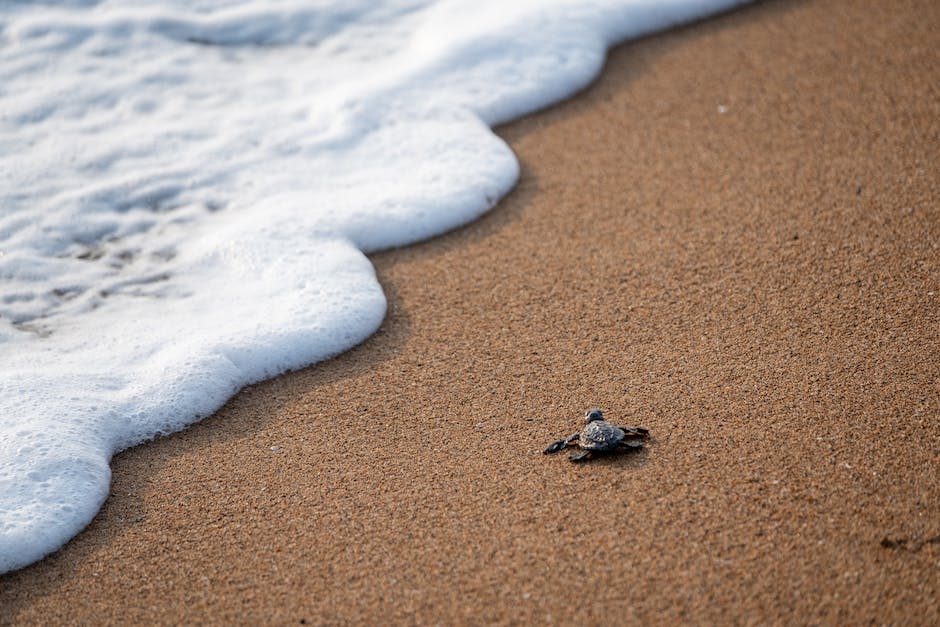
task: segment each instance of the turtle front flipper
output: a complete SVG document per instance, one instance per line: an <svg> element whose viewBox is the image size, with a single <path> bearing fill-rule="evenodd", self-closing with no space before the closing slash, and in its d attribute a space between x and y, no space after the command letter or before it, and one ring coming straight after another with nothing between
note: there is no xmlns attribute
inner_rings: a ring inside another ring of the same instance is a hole
<svg viewBox="0 0 940 627"><path fill-rule="evenodd" d="M569 461L577 463L593 459L593 451L586 450L569 457Z"/></svg>
<svg viewBox="0 0 940 627"><path fill-rule="evenodd" d="M576 433L562 440L556 441L543 450L543 454L548 454L557 452L565 448L575 441L579 439L580 433Z"/></svg>

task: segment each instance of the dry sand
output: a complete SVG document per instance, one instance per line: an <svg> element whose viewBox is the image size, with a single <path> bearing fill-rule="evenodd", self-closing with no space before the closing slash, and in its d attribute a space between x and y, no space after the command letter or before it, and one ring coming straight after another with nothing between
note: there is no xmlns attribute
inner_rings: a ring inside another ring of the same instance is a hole
<svg viewBox="0 0 940 627"><path fill-rule="evenodd" d="M940 623L940 2L771 2L618 48L599 82L573 101L499 129L521 159L523 174L517 189L487 217L448 236L373 257L391 306L382 331L359 347L330 362L244 390L216 415L188 431L126 452L115 458L113 494L91 526L58 554L0 581L1 622L329 623L358 622L655 622ZM578 465L540 453L548 442L575 430L583 408L597 405L616 423L646 425L656 438L645 454Z"/></svg>

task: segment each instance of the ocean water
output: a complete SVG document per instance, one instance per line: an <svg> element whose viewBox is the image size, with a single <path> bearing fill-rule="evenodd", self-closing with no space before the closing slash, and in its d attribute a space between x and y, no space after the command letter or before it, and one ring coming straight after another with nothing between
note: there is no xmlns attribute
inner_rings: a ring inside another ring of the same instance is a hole
<svg viewBox="0 0 940 627"><path fill-rule="evenodd" d="M88 524L108 494L111 456L127 447L184 427L213 412L242 386L331 357L374 333L385 313L385 299L365 253L415 242L457 227L483 214L511 189L519 173L515 157L489 127L563 99L588 84L600 71L606 50L615 43L728 8L741 0L186 0L8 0L0 4L0 572L20 568L57 549Z"/></svg>

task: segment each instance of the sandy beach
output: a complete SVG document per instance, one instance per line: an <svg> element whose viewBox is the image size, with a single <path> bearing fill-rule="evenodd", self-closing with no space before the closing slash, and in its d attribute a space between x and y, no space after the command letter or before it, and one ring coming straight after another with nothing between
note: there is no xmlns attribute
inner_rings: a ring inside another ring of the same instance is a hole
<svg viewBox="0 0 940 627"><path fill-rule="evenodd" d="M355 349L330 361L243 390L215 415L188 430L127 451L114 459L112 494L93 523L61 551L24 570L0 577L0 624L233 623L253 624L500 623L938 624L940 612L940 2L769 1L619 47L595 84L567 102L496 130L517 153L523 169L517 188L484 218L445 237L372 256L390 308L380 332ZM643 453L576 465L541 449L578 428L584 409L599 406L613 423L649 427L653 439Z"/></svg>

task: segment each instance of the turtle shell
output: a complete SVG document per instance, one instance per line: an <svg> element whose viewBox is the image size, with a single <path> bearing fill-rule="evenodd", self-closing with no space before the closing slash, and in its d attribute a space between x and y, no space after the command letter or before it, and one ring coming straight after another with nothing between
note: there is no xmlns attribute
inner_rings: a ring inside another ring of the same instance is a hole
<svg viewBox="0 0 940 627"><path fill-rule="evenodd" d="M586 424L579 437L579 444L581 448L589 450L608 451L616 449L625 437L625 432L605 421L593 421Z"/></svg>

